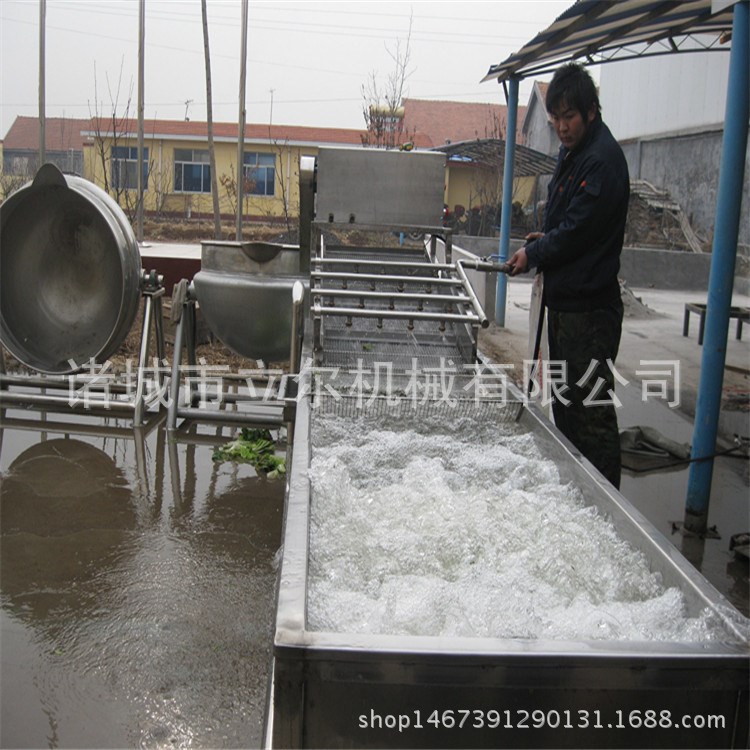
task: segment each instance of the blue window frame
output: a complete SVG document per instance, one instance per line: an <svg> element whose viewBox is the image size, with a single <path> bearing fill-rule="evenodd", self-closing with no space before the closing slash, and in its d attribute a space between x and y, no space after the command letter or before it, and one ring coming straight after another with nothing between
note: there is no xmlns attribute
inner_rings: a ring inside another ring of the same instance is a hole
<svg viewBox="0 0 750 750"><path fill-rule="evenodd" d="M209 154L208 150L188 149L174 149L174 191L178 193L211 193L211 179Z"/></svg>
<svg viewBox="0 0 750 750"><path fill-rule="evenodd" d="M272 197L275 195L275 166L276 158L274 154L255 152L245 152L243 156L243 173L248 189L249 194Z"/></svg>
<svg viewBox="0 0 750 750"><path fill-rule="evenodd" d="M137 189L137 169L138 147L114 146L111 149L111 182L113 187L119 189ZM148 178L149 150L146 146L143 151L142 173L144 190L147 190Z"/></svg>

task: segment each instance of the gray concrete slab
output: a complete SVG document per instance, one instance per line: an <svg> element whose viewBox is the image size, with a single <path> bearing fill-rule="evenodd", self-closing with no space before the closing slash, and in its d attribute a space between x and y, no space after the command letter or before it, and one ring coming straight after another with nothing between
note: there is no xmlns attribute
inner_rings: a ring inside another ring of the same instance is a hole
<svg viewBox="0 0 750 750"><path fill-rule="evenodd" d="M631 298L626 300L626 312L616 370L629 383L640 387L646 399L653 402L654 385L643 386L643 381L659 380L659 376L650 373L661 368L653 362L664 362L662 369L669 370L669 363L678 363L674 370L676 377L666 378L675 392L669 394L670 407L678 410L689 417L693 417L700 378L703 347L698 345L698 316L690 315L689 336L682 336L685 303L706 303L706 293L679 290L633 289ZM511 279L508 284L505 326L501 328L493 324L480 335L480 347L495 361L511 364L520 383L524 360L530 359L529 345L531 290L530 282ZM722 436L731 439L734 434L750 435L750 411L731 408L741 405L742 397L750 388L750 330L745 325L741 340L736 339L736 320L731 320L726 351L726 364L723 384L726 406L722 411L720 429ZM732 301L735 306L750 307L750 296L735 294Z"/></svg>

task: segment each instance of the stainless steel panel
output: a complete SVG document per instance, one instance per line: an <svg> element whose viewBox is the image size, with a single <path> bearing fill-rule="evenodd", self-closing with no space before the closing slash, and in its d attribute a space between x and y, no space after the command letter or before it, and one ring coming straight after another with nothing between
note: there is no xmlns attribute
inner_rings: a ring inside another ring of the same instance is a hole
<svg viewBox="0 0 750 750"><path fill-rule="evenodd" d="M405 152L376 149L347 149L321 148L317 158L317 201L314 215L318 222L329 222L384 225L427 226L433 227L441 224L445 181L445 155L433 152Z"/></svg>
<svg viewBox="0 0 750 750"><path fill-rule="evenodd" d="M202 270L195 275L193 282L196 296L204 318L211 331L227 346L242 356L267 362L286 361L290 355L292 324L292 292L296 281L301 281L309 288L307 278L300 273L300 247L258 241L246 242L204 241L202 245Z"/></svg>
<svg viewBox="0 0 750 750"><path fill-rule="evenodd" d="M250 241L240 242L211 240L201 242L201 269L232 274L256 274L266 276L298 276L300 272L300 251L298 246L260 241Z"/></svg>
<svg viewBox="0 0 750 750"><path fill-rule="evenodd" d="M288 360L290 355L292 320L292 294L295 282L302 279L293 276L233 275L202 270L195 276L193 281L197 298L204 318L211 331L227 346L241 356L266 362L279 362Z"/></svg>

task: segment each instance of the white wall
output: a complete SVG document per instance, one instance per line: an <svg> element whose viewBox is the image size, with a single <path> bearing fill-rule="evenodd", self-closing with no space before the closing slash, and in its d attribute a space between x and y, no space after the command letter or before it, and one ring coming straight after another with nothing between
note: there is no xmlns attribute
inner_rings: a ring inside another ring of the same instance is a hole
<svg viewBox="0 0 750 750"><path fill-rule="evenodd" d="M603 118L618 140L694 130L723 123L725 114L726 92L728 77L729 56L728 52L713 52L666 55L645 59L611 63L600 66L600 96Z"/></svg>

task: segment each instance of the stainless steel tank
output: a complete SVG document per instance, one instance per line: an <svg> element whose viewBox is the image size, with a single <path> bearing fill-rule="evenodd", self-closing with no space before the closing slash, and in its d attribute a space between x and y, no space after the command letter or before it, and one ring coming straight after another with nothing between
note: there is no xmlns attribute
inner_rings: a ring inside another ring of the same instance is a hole
<svg viewBox="0 0 750 750"><path fill-rule="evenodd" d="M203 316L211 331L227 346L240 355L252 359L274 362L288 360L290 352L292 321L292 290L295 282L301 280L309 288L309 278L300 269L300 250L298 246L255 241L242 242L224 241L203 241L201 271L196 274L193 280L196 295Z"/></svg>
<svg viewBox="0 0 750 750"><path fill-rule="evenodd" d="M0 205L0 329L3 344L21 363L43 374L67 374L79 370L92 359L101 363L117 350L131 328L137 312L140 294L141 264L137 241L127 218L116 202L100 188L80 177L62 174L53 164L44 164L33 180Z"/></svg>
<svg viewBox="0 0 750 750"><path fill-rule="evenodd" d="M690 642L525 638L390 634L316 629L310 626L311 486L312 426L327 414L350 419L353 430L365 410L341 388L337 397L327 395L306 373L301 380L290 471L277 607L272 695L266 724L271 747L682 747L748 747L748 623L633 506L595 471L535 408L523 408L517 428L532 437L541 455L555 463L562 484L578 488L586 504L611 521L620 537L641 553L665 587L676 587L683 595L687 617L709 609L724 632L710 640ZM507 417L507 407L500 402L449 409L438 402L392 407L383 395L367 407L374 412L419 421L423 411L451 423L451 412L495 425ZM365 554L361 548L351 549L352 556Z"/></svg>

